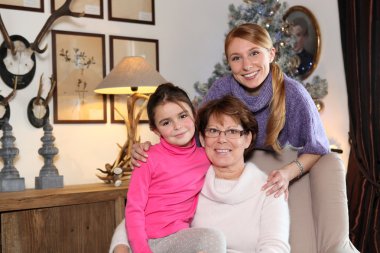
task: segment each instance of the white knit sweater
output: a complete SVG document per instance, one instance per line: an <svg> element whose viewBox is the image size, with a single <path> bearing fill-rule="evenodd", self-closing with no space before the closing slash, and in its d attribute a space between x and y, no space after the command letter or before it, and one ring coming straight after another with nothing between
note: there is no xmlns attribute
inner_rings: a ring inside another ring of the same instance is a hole
<svg viewBox="0 0 380 253"><path fill-rule="evenodd" d="M244 171L240 178L236 181L216 179L214 170L210 168L206 176L206 180L200 196L196 214L192 223L192 227L207 227L217 229L221 231L225 234L227 241L228 252L233 253L237 252L244 253L290 253L289 236L289 226L290 222L288 205L283 196L276 198L272 196L266 196L265 192L261 191L261 188L266 181L267 175L261 171L253 163L247 163Z"/></svg>
<svg viewBox="0 0 380 253"><path fill-rule="evenodd" d="M288 242L289 236L289 214L288 205L283 196L274 199L273 195L268 197L261 190L262 185L266 182L267 176L262 172L252 163L247 163L244 171L239 180L235 181L216 179L212 165L207 172L205 184L202 189L192 227L208 227L218 229L224 233L227 239L228 253L290 253L290 246ZM124 219L115 230L110 247L109 253L112 253L117 244L129 245L125 229Z"/></svg>

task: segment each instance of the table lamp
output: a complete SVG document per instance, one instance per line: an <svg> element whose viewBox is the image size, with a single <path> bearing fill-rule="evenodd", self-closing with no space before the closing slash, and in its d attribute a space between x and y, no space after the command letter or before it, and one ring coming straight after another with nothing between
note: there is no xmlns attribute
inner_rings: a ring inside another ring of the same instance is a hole
<svg viewBox="0 0 380 253"><path fill-rule="evenodd" d="M96 175L107 183L114 183L116 187L121 184L123 180L127 179L131 171L131 167L130 162L132 145L140 141L140 138L137 131L139 120L146 107L149 96L149 94L153 93L158 85L167 82L143 57L137 57L124 57L99 84L94 91L95 93L115 95L127 94L127 116L121 115L123 117L127 130L127 139L123 146L120 147L120 151L116 159L112 165L108 164L105 165L105 170L97 169L106 175L104 176ZM143 99L144 103L136 111L136 102Z"/></svg>

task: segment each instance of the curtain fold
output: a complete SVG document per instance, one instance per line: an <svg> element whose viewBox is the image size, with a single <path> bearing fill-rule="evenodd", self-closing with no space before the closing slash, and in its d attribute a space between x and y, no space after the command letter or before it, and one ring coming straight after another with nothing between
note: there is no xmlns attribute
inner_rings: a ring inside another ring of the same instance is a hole
<svg viewBox="0 0 380 253"><path fill-rule="evenodd" d="M380 47L380 0L338 0L342 46L347 87L349 108L350 128L349 136L351 145L347 175L347 188L350 222L350 238L355 246L363 253L380 253Z"/></svg>

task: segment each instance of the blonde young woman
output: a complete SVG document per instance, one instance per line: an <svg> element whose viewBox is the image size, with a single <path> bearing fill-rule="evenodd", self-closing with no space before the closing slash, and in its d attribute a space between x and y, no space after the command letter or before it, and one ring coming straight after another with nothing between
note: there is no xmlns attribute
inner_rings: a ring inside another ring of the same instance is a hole
<svg viewBox="0 0 380 253"><path fill-rule="evenodd" d="M309 170L321 156L329 152L329 144L315 104L305 88L298 82L285 75L274 61L276 52L271 39L266 29L256 24L241 24L229 32L225 41L225 54L231 70L231 74L221 78L214 83L205 97L204 102L219 98L225 95L233 95L245 103L258 121L259 130L255 145L259 149L267 149L279 152L286 146L290 145L298 149L298 158L282 168L272 171L262 189L269 195L273 194L277 197L284 193L287 199L289 182L297 178ZM132 153L134 166L139 167L140 161L145 162L147 158L145 151L149 149L150 143L144 143L140 145L135 145Z"/></svg>

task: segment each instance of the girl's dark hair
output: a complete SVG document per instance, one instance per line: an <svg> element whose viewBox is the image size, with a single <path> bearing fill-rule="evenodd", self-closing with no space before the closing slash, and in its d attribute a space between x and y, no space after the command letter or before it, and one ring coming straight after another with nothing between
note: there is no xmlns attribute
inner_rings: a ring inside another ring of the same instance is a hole
<svg viewBox="0 0 380 253"><path fill-rule="evenodd" d="M167 102L172 102L178 104L182 109L182 105L178 103L181 102L186 103L191 109L194 116L195 116L195 110L190 99L185 91L177 86L176 86L171 83L166 83L159 85L155 92L151 95L148 101L147 106L147 112L149 121L149 125L151 129L156 129L155 120L155 108L159 105L165 104Z"/></svg>
<svg viewBox="0 0 380 253"><path fill-rule="evenodd" d="M251 152L254 148L254 144L258 131L258 125L256 120L253 114L245 104L239 99L230 95L228 95L218 99L212 100L205 104L198 110L198 114L196 123L199 132L204 139L205 135L205 129L207 128L208 122L211 116L221 120L221 116L226 115L230 117L240 124L247 133L250 132L252 135L252 140L249 147L244 152L245 156Z"/></svg>

